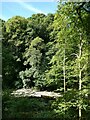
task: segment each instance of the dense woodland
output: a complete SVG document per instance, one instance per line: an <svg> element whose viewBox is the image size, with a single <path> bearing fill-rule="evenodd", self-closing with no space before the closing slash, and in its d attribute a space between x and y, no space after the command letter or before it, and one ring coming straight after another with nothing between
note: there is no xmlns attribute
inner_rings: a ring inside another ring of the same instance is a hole
<svg viewBox="0 0 90 120"><path fill-rule="evenodd" d="M81 3L71 3L58 3L58 9L55 14L50 14L46 15L42 14L34 14L30 17L26 19L26 18L19 16L15 16L11 18L7 21L0 20L2 23L2 36L1 34L2 40L2 57L3 65L2 63L3 87L3 117L20 118L26 117L27 118L33 117L42 118L58 118L64 120L64 119L69 120L90 120L90 13L85 10L82 6L80 8ZM33 88L37 89L41 91L53 91L61 93L63 97L53 100L47 101L49 100L42 100L42 97L40 100L27 98L13 98L8 96L8 92L17 89L21 88ZM84 7L85 9L88 5L90 9L90 5L88 2ZM36 108L38 112L34 114ZM47 103L46 108L44 107L45 103ZM17 115L14 112L19 111ZM31 114L30 111L34 111ZM45 112L44 108L47 110Z"/></svg>

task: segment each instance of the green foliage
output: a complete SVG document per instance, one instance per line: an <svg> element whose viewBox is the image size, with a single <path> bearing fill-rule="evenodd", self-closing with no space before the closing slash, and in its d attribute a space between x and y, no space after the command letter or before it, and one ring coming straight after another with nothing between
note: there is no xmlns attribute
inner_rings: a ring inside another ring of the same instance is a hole
<svg viewBox="0 0 90 120"><path fill-rule="evenodd" d="M52 102L51 100L36 98L16 98L12 96L10 96L10 92L12 91L7 91L9 90L3 92L3 117L2 115L3 119L19 119L17 118L21 119L26 118L32 119L31 118L33 119L36 118L34 119L39 118L41 119L48 118L46 119L51 118L53 117L54 119L56 116L56 115L51 108L51 104Z"/></svg>
<svg viewBox="0 0 90 120"><path fill-rule="evenodd" d="M5 87L15 87L15 82L16 82L18 78L18 74L21 69L23 69L22 53L20 53L24 51L24 40L25 38L23 37L25 29L26 29L27 21L26 19L25 21L25 18L18 16L16 16L10 19L6 22L5 23L3 26L2 32L3 36L2 46L3 50L2 49L3 56L2 54L3 59L3 63L4 63L2 66L3 70L2 68L3 80L3 85L6 85L4 86L3 87L7 86Z"/></svg>
<svg viewBox="0 0 90 120"><path fill-rule="evenodd" d="M42 70L41 66L42 62L41 60L44 60L42 58L43 52L42 51L44 48L44 43L42 39L38 37L37 37L33 40L32 41L30 45L28 49L27 47L26 50L23 56L25 60L24 63L24 64L26 67L26 70L21 72L20 73L20 77L23 81L26 77L27 78L33 79L34 78L37 85L38 81L37 83L36 78L38 80L40 76L40 73L44 71L40 71ZM28 67L29 65L29 68L27 68Z"/></svg>
<svg viewBox="0 0 90 120"><path fill-rule="evenodd" d="M61 117L59 118L70 119L68 120L76 119L81 116L77 114L79 110L82 114L81 119L88 119L88 114L90 110L90 99L89 101L90 94L89 90L90 86L90 53L90 25L89 23L90 19L90 15L81 8L80 15L76 12L80 4L78 3L73 3L67 2L69 3L59 3L58 8L55 14L48 14L47 16L43 14L33 14L30 18L26 19L20 16L16 16L10 19L6 22L0 20L2 22L2 26L0 30L3 34L2 44L3 52L2 50L3 56L3 67L2 71L3 75L3 84L7 87L12 87L16 86L18 88L22 87L23 82L26 85L25 81L29 81L26 86L32 87L33 86L38 88L41 90L45 90L61 92L63 97L60 98L53 102L52 107L55 110L49 115L51 109L48 109L48 114L46 111L38 113L36 112L32 114L33 118L35 114L36 114L35 118L41 117L45 118L49 117L54 114ZM14 99L12 103L10 99L10 103L6 102L11 105L9 110L9 105L6 109L6 111L11 112L10 116L15 116L12 112L21 111L23 112L18 115L16 114L17 117L21 117L23 114L30 118L29 113L29 108L35 110L37 109L33 107L38 106L38 110L40 109L44 110L44 105L38 101L32 101L28 102L27 98L19 100L17 104ZM0 38L2 38L2 35L0 35ZM7 94L6 96L5 100L7 98ZM31 111L30 114L31 116Z"/></svg>
<svg viewBox="0 0 90 120"><path fill-rule="evenodd" d="M18 16L14 16L16 17L13 17L7 21L6 26L6 32L10 33L13 32L11 33L16 32L22 32L20 31L26 29L26 27L27 23L26 25L27 21L25 18Z"/></svg>
<svg viewBox="0 0 90 120"><path fill-rule="evenodd" d="M82 90L81 93L81 98L80 95L80 91L72 90L71 90L67 92L63 95L64 96L58 99L54 102L53 101L52 107L56 113L65 118L66 120L66 118L71 120L72 119L77 119L79 117L78 114L78 109L80 106L83 111L83 113L82 118L87 119L87 114L86 116L87 112L87 109L89 109L89 102L87 98L87 96L85 99L85 94Z"/></svg>

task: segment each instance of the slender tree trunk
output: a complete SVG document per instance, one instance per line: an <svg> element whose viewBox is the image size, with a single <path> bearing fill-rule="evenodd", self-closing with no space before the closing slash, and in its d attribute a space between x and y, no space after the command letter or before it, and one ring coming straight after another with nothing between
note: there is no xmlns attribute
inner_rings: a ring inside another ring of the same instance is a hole
<svg viewBox="0 0 90 120"><path fill-rule="evenodd" d="M87 38L88 44L88 61L87 70L88 82L87 87L88 85L88 100L90 100L90 30L88 30ZM89 101L88 106L90 106L90 102ZM89 116L90 116L90 115L89 114Z"/></svg>
<svg viewBox="0 0 90 120"><path fill-rule="evenodd" d="M79 92L81 89L81 69L80 71L81 64L79 62L79 71L80 69L79 74ZM79 120L81 120L81 107L79 107ZM79 93L79 95L80 95L80 94Z"/></svg>
<svg viewBox="0 0 90 120"><path fill-rule="evenodd" d="M66 80L65 76L66 72L65 74L65 44L64 47L64 52L63 65L63 71L64 83L64 94L66 90L66 82L65 78Z"/></svg>
<svg viewBox="0 0 90 120"><path fill-rule="evenodd" d="M79 93L81 89L81 85L82 83L81 84L82 80L82 74L81 65L81 61L82 49L82 40L81 35L80 33L80 38L79 51L79 57L78 55L79 59ZM81 105L79 108L79 120L81 120ZM82 95L80 94L79 94L80 96Z"/></svg>
<svg viewBox="0 0 90 120"><path fill-rule="evenodd" d="M79 61L79 86L79 90L81 90L81 78L82 80L81 76L82 72L81 69L81 62ZM80 61L81 57L81 50L82 46L80 44L79 49L79 59Z"/></svg>
<svg viewBox="0 0 90 120"><path fill-rule="evenodd" d="M66 80L65 73L66 75L65 70L65 42L64 44L64 49L63 53L64 51L63 56L64 54L63 59L63 79L64 81L63 80L64 88L64 94L66 90ZM65 106L64 108L64 113L65 111ZM65 102L66 100L63 101ZM64 116L65 117L65 113ZM64 119L65 119L66 118L64 118ZM65 103L64 103L64 104L65 104Z"/></svg>

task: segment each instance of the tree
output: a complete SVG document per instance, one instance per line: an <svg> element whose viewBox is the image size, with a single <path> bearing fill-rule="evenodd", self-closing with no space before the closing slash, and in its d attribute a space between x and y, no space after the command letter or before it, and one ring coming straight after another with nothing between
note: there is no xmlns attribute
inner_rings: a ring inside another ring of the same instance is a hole
<svg viewBox="0 0 90 120"><path fill-rule="evenodd" d="M23 69L23 65L22 54L24 52L25 48L25 30L27 26L27 20L25 18L18 16L14 16L16 17L13 17L6 22L5 23L3 27L3 32L2 30L3 36L3 42L2 40L3 46L3 64L4 62L3 67L3 83L5 80L5 84L8 86L10 86L6 84L10 84L10 85L15 87L15 85L18 80L18 74L21 69Z"/></svg>
<svg viewBox="0 0 90 120"><path fill-rule="evenodd" d="M44 43L43 39L42 39L38 37L37 37L33 40L32 41L30 45L28 49L27 47L26 50L23 55L24 59L25 59L24 64L26 66L26 70L25 71L21 71L20 74L21 79L22 79L24 82L25 78L29 78L30 80L31 81L36 83L34 84L38 84L39 78L41 73L42 75L43 71L42 64L43 60L43 57L42 59L43 55ZM40 85L35 85L38 86ZM36 81L33 81L34 80Z"/></svg>
<svg viewBox="0 0 90 120"><path fill-rule="evenodd" d="M70 110L76 111L76 107L79 111L79 119L80 119L84 116L80 113L84 110L85 110L88 105L87 99L85 97L86 92L87 94L87 90L85 90L86 84L88 83L87 80L87 72L88 58L87 60L88 53L87 40L86 33L82 26L80 19L77 20L77 17L75 9L75 4L73 3L66 3L61 6L60 4L58 11L56 15L57 19L53 21L55 21L54 29L56 29L57 30L56 44L57 47L58 45L58 48L55 55L52 58L51 63L53 63L51 67L51 71L53 70L54 75L57 74L57 76L59 72L56 72L56 67L60 71L61 62L60 61L63 61L63 67L64 85L64 90L67 82L67 90L65 94L63 94L63 98L58 99L61 101L57 101L60 111L62 110L62 111L63 117L71 119L73 117L68 116ZM74 82L75 80L77 84L72 87L72 85ZM62 54L63 55L61 57L60 54L61 52ZM64 59L61 60L62 57L63 56ZM78 117L74 115L76 119ZM60 79L60 75L59 73L59 77ZM57 31L59 30L60 28L60 31ZM51 75L52 72L50 72ZM58 110L55 111L58 112ZM56 78L55 76L54 79ZM84 15L83 17L85 17ZM74 22L73 20L74 18ZM70 14L71 13L73 14ZM57 107L56 108L57 110Z"/></svg>

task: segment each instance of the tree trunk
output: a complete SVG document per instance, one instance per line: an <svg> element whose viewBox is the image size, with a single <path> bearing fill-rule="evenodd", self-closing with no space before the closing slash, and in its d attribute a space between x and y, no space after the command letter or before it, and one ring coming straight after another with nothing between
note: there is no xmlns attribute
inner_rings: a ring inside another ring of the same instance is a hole
<svg viewBox="0 0 90 120"><path fill-rule="evenodd" d="M65 88L66 84L65 83L66 82L65 77L65 44L64 46L64 52L63 65L63 72L64 82L64 94L66 90Z"/></svg>
<svg viewBox="0 0 90 120"><path fill-rule="evenodd" d="M80 38L79 51L79 57L78 55L79 63L79 93L81 90L81 86L82 82L81 84L82 76L81 63L82 50L82 40L81 35L80 33ZM79 120L81 120L81 106L79 106ZM81 99L81 93L79 94L80 96Z"/></svg>

